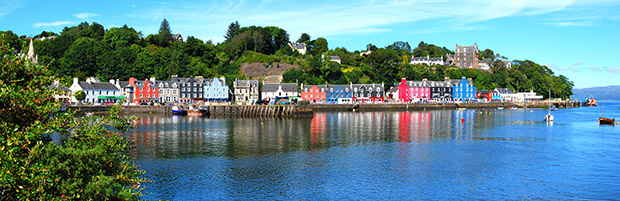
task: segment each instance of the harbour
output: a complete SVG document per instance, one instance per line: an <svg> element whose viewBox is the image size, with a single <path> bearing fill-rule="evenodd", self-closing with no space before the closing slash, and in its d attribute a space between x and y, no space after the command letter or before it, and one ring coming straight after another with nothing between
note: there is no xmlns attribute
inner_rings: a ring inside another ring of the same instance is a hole
<svg viewBox="0 0 620 201"><path fill-rule="evenodd" d="M130 153L147 173L145 177L157 182L143 184L150 194L145 199L196 200L258 199L286 200L307 198L314 199L391 199L396 200L419 199L513 199L571 200L576 199L596 200L620 197L620 177L616 168L620 161L616 156L620 153L620 131L617 126L599 125L596 121L601 112L599 107L580 107L576 108L561 108L554 112L555 120L551 125L542 120L549 110L532 108L515 110L491 108L458 110L444 109L401 111L362 111L358 112L316 111L311 118L241 117L217 115L206 118L164 115L142 115L132 131L123 135L137 146ZM620 115L620 102L608 101L606 107L605 116L616 117Z"/></svg>

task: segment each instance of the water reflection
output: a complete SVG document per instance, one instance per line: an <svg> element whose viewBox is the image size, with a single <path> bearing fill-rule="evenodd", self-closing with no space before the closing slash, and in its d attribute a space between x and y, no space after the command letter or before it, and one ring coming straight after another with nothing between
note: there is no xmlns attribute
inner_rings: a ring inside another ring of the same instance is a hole
<svg viewBox="0 0 620 201"><path fill-rule="evenodd" d="M427 111L383 112L349 112L317 113L311 118L297 119L275 118L208 118L169 116L144 116L126 137L138 145L132 152L147 173L146 177L157 181L147 186L148 199L195 200L295 200L299 199L336 200L390 199L405 200L415 197L424 200L471 198L475 200L515 199L536 199L563 200L578 197L586 199L616 198L620 188L617 171L612 171L618 164L620 135L615 127L603 127L583 119L595 119L598 113L584 116L584 109L573 114L566 110L556 112L556 125L547 125L542 119L547 110L433 110Z"/></svg>
<svg viewBox="0 0 620 201"><path fill-rule="evenodd" d="M475 127L486 127L494 123L493 111L473 110L458 111L454 110L432 110L428 111L384 112L367 112L353 113L349 112L317 113L311 118L290 119L286 118L216 118L152 115L141 117L136 123L136 128L126 135L139 148L131 150L133 155L144 157L186 157L209 156L237 156L288 152L292 151L321 149L343 145L347 146L367 143L380 142L427 143L434 139L471 139L478 134Z"/></svg>

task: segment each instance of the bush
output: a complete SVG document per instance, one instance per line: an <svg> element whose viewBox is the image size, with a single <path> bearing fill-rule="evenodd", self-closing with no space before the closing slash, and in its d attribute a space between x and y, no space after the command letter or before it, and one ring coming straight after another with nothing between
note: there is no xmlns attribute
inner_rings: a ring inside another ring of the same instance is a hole
<svg viewBox="0 0 620 201"><path fill-rule="evenodd" d="M3 47L0 56L0 169L0 200L57 200L64 199L133 200L138 199L144 188L139 185L148 181L140 177L144 172L134 165L133 159L123 153L131 147L122 136L122 132L129 129L133 120L120 117L121 105L115 106L108 117L93 117L75 118L73 112L60 112L60 103L52 101L55 92L44 86L51 84L54 77L49 76L45 67L33 65L23 59L8 54L8 48ZM62 135L62 141L57 144L50 140L50 135ZM115 129L105 129L111 126Z"/></svg>

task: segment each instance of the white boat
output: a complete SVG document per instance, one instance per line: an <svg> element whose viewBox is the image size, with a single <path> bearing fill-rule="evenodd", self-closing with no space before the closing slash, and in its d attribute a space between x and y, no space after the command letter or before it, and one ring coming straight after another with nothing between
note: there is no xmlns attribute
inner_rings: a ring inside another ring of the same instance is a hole
<svg viewBox="0 0 620 201"><path fill-rule="evenodd" d="M544 118L546 122L552 122L554 121L554 117L555 116L551 115L550 111L551 113L551 103L550 105L551 101L550 94L550 88L549 90L549 100L548 104L549 102L548 106L549 104L549 109L548 113Z"/></svg>

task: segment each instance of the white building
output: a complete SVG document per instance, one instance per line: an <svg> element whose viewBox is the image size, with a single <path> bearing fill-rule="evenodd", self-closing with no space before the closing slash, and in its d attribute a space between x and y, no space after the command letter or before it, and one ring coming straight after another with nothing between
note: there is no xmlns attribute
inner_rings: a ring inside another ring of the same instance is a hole
<svg viewBox="0 0 620 201"><path fill-rule="evenodd" d="M537 94L532 90L529 92L519 92L515 94L514 98L514 102L524 102L535 101L539 101L543 99L543 96Z"/></svg>
<svg viewBox="0 0 620 201"><path fill-rule="evenodd" d="M295 43L289 42L288 44L293 50L293 51L297 50L300 54L305 55L307 51L307 48L305 43L298 43L300 42Z"/></svg>
<svg viewBox="0 0 620 201"><path fill-rule="evenodd" d="M263 82L263 86L261 94L262 99L266 100L273 101L277 99L297 99L299 96L298 88L297 83L285 83L271 84L267 84Z"/></svg>
<svg viewBox="0 0 620 201"><path fill-rule="evenodd" d="M427 54L427 57L413 57L411 60L410 64L414 65L417 64L425 64L429 66L434 65L444 65L443 57L437 58L430 58Z"/></svg>
<svg viewBox="0 0 620 201"><path fill-rule="evenodd" d="M478 64L478 68L481 70L485 70L487 71L491 70L491 66L490 68L489 64L481 62L481 63Z"/></svg>
<svg viewBox="0 0 620 201"><path fill-rule="evenodd" d="M110 83L106 82L100 82L99 78L90 77L84 82L79 82L78 78L74 77L73 82L70 88L69 88L73 94L80 90L84 91L87 97L82 101L92 104L97 104L116 103L121 101L126 98L122 95L120 90L113 84L113 80L110 81ZM78 102L78 100L72 95L72 102Z"/></svg>

